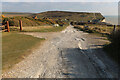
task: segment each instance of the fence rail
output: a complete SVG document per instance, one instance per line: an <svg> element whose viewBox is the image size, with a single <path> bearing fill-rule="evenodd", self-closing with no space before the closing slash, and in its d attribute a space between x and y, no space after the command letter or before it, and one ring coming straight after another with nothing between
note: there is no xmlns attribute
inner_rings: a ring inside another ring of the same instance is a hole
<svg viewBox="0 0 120 80"><path fill-rule="evenodd" d="M2 32L10 32L10 30L9 21L7 21L5 25L0 26L0 30L2 30ZM22 30L22 20L19 20L20 30L21 32Z"/></svg>

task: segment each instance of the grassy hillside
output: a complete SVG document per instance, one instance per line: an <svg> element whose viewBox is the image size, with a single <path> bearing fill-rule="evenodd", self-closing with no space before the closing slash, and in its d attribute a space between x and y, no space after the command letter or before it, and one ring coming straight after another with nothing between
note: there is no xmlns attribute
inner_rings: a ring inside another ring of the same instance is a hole
<svg viewBox="0 0 120 80"><path fill-rule="evenodd" d="M4 26L5 25L7 20L8 22L9 20L10 26L19 26L19 20L22 20L23 27L28 26L35 26L48 25L55 25L53 24L65 25L68 23L57 20L47 19L43 19L37 18L39 19L35 19L31 17L26 16L28 17L22 17L24 16L20 17L22 16L17 16L15 17L11 17L7 18L9 17L4 17L2 20L4 21L2 22Z"/></svg>
<svg viewBox="0 0 120 80"><path fill-rule="evenodd" d="M22 20L22 22L23 27L31 27L39 26L35 28L30 28L28 29L30 30L25 30L29 28L25 28L24 29L24 31L37 31L44 32L48 31L45 27L44 31L41 27L40 29L40 26L53 26L55 24L59 24L60 27L62 26L63 27L69 24L69 22L77 21L77 22L81 21L85 21L86 22L96 20L100 21L104 19L104 17L100 14L102 13L96 13L80 12L75 12L59 11L47 11L49 12L35 13L36 14L30 13L25 13L9 12L3 12L2 19L2 24L5 25L7 20L8 22L9 20L9 25L12 26L18 27L19 25L19 20ZM52 28L50 29L56 29L54 30L60 31L57 29L63 29L65 28ZM15 30L13 31L17 30L17 31L20 29L15 28L10 30ZM4 16L6 15L13 15L12 17L8 16L10 17ZM53 30L49 30L51 31ZM38 29L40 30L37 30Z"/></svg>
<svg viewBox="0 0 120 80"><path fill-rule="evenodd" d="M87 21L91 20L98 19L102 20L104 17L100 14L102 13L95 13L81 12L74 12L60 11L49 11L47 12L40 13L31 15L33 16L37 16L39 18L45 18L58 19L65 20L66 19L72 21Z"/></svg>
<svg viewBox="0 0 120 80"><path fill-rule="evenodd" d="M23 26L36 26L45 25L49 25L60 24L58 25L62 26L68 23L68 22L75 21L84 21L86 22L96 20L102 20L105 18L100 14L102 13L96 13L80 12L75 12L59 11L47 11L49 12L36 13L32 14L34 13L25 13L9 12L5 12L1 13L6 17L3 17L3 25L5 24L7 20L10 21L10 26L19 26L19 20L22 20L23 22ZM33 18L36 16L38 18ZM13 16L11 16L8 15L12 15ZM6 16L10 16L9 17L8 17Z"/></svg>

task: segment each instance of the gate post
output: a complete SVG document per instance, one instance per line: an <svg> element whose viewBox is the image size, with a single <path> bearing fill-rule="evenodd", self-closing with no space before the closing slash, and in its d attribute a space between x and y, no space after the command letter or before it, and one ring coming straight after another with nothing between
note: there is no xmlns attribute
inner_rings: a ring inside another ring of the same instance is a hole
<svg viewBox="0 0 120 80"><path fill-rule="evenodd" d="M7 21L7 32L10 32L9 25L9 21Z"/></svg>
<svg viewBox="0 0 120 80"><path fill-rule="evenodd" d="M116 29L116 25L114 25L113 31L115 34Z"/></svg>
<svg viewBox="0 0 120 80"><path fill-rule="evenodd" d="M22 31L22 20L19 20L20 27L20 31Z"/></svg>

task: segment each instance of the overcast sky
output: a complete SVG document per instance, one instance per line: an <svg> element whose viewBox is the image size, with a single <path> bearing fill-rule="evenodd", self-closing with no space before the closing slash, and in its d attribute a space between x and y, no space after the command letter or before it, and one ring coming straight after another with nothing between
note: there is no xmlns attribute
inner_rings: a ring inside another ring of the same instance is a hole
<svg viewBox="0 0 120 80"><path fill-rule="evenodd" d="M108 0L110 1L106 0L89 0L89 3L88 0L69 0L69 3L68 0L66 0L66 2L64 2L65 0L61 0L62 2L61 2L57 0L44 0L44 2L41 1L43 0L34 0L34 3L33 1L32 3L33 0L28 0L31 1L32 2L27 2L29 1L27 0L4 0L6 1L1 1L3 2L2 5L2 11L5 12L33 12L37 13L47 11L56 11L54 10L63 11L67 11L82 12L99 12L103 14L104 15L117 15L118 13L118 0Z"/></svg>
<svg viewBox="0 0 120 80"><path fill-rule="evenodd" d="M119 2L119 0L2 0L2 2Z"/></svg>

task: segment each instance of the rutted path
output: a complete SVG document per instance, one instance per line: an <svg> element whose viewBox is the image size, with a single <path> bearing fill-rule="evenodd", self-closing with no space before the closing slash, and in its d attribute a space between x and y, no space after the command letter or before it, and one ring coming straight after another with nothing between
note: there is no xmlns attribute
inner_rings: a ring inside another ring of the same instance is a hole
<svg viewBox="0 0 120 80"><path fill-rule="evenodd" d="M68 26L64 31L55 33L47 34L46 36L46 33L25 33L31 35L32 35L36 37L44 37L49 39L43 44L43 45L39 47L30 55L25 59L19 63L9 71L3 74L3 77L20 78L68 78L66 77L73 78L116 78L118 75L118 66L108 57L105 54L102 50L101 47L106 41L102 39L99 37L92 36L89 34L85 33L81 31L77 31L77 30L72 27L74 26Z"/></svg>

